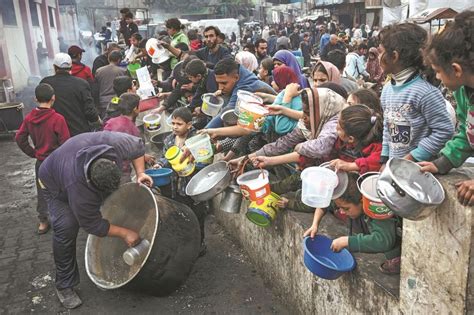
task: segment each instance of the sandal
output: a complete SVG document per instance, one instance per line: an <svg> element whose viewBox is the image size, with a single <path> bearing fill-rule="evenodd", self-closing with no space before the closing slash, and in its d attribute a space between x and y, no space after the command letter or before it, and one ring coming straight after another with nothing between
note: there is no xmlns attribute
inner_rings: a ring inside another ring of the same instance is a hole
<svg viewBox="0 0 474 315"><path fill-rule="evenodd" d="M381 264L379 268L382 273L391 275L395 275L400 274L401 258L402 257L395 257L395 258L387 260L382 264Z"/></svg>
<svg viewBox="0 0 474 315"><path fill-rule="evenodd" d="M40 223L40 226L38 227L37 234L40 235L45 234L49 231L50 227L50 224L48 223ZM43 224L45 225L42 229L41 226Z"/></svg>

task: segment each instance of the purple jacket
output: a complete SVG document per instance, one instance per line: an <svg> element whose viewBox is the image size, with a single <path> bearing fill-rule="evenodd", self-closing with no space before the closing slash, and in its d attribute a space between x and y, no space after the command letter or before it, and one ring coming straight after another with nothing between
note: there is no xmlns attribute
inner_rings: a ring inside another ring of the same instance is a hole
<svg viewBox="0 0 474 315"><path fill-rule="evenodd" d="M329 155L337 139L337 133L336 128L338 120L338 115L335 115L322 127L321 131L316 139L306 140L301 130L296 126L293 131L272 143L267 144L255 153L258 156L273 156L282 155L293 151L294 148L297 144L302 143L301 147L297 152L301 155L311 158L323 158Z"/></svg>
<svg viewBox="0 0 474 315"><path fill-rule="evenodd" d="M100 207L107 196L103 194L89 183L87 172L90 163L99 157L107 158L115 161L117 165L122 165L122 160L133 160L145 154L145 147L142 139L119 132L102 131L104 132L84 133L70 139L52 153L42 164L39 171L39 178L53 198L68 204L79 224L86 232L101 237L107 235L110 225L108 221L102 218Z"/></svg>

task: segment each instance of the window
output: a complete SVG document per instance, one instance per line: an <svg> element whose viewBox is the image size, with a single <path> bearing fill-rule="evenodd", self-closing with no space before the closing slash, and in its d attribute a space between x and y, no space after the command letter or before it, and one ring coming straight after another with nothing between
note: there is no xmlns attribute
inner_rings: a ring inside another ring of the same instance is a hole
<svg viewBox="0 0 474 315"><path fill-rule="evenodd" d="M54 28L55 26L54 16L54 12L55 8L51 7L48 7L49 15L49 21L50 27Z"/></svg>
<svg viewBox="0 0 474 315"><path fill-rule="evenodd" d="M33 0L29 0L30 12L32 22L32 26L40 26L39 21L38 10L36 2Z"/></svg>
<svg viewBox="0 0 474 315"><path fill-rule="evenodd" d="M17 26L17 23L15 9L14 5L13 0L2 0L2 9L0 10L2 15L3 23L4 25Z"/></svg>

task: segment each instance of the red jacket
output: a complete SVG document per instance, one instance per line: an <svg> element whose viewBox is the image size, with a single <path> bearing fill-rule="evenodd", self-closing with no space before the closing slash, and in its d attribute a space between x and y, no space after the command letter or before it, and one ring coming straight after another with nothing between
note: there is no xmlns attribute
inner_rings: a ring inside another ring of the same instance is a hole
<svg viewBox="0 0 474 315"><path fill-rule="evenodd" d="M29 156L42 161L48 157L51 153L68 139L71 137L65 120L63 116L55 112L54 109L48 108L38 108L40 107L34 109L26 116L17 133L15 139L18 145L23 152ZM34 147L31 146L27 137L31 137Z"/></svg>
<svg viewBox="0 0 474 315"><path fill-rule="evenodd" d="M71 75L75 76L76 77L81 78L91 83L94 79L91 69L87 66L81 63L79 63L73 62L71 70Z"/></svg>
<svg viewBox="0 0 474 315"><path fill-rule="evenodd" d="M359 168L359 173L363 174L367 172L377 172L381 168L380 159L382 148L382 143L378 142L370 144L360 150L357 149L352 145L345 144L339 137L335 143L330 155L322 161L318 159L312 159L304 156L300 156L298 163L299 168L302 169L313 165L317 165L323 162L330 161L336 159L340 159L347 162L355 162Z"/></svg>

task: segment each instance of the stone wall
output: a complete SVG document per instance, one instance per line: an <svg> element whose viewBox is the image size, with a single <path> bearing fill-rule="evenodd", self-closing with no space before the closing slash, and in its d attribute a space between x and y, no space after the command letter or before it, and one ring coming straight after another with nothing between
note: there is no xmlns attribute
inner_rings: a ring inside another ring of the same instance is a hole
<svg viewBox="0 0 474 315"><path fill-rule="evenodd" d="M288 211L281 212L271 227L263 228L256 226L245 217L247 203L243 201L240 214L229 214L219 210L220 195L214 199L213 203L217 219L248 253L259 272L285 303L292 306L295 313L304 314L345 314L349 313L406 314L449 314L458 314L474 310L473 303L474 279L468 275L472 270L469 265L474 264L470 250L473 245L472 214L472 208L461 206L455 198L456 194L454 183L466 178L474 178L474 168L465 169L440 178L446 192L445 202L429 217L421 222L404 220L402 251L402 271L400 277L384 275L377 270L383 259L383 255L356 254L357 269L333 281L326 280L316 277L304 267L303 258L302 235L312 221L312 214L305 214ZM346 234L346 228L332 216L328 215L323 219L320 229L320 233L334 238Z"/></svg>

